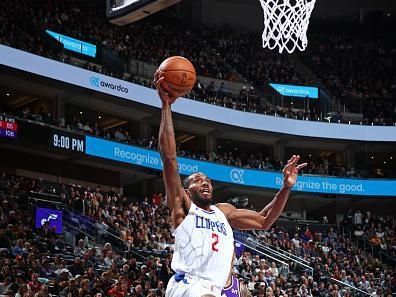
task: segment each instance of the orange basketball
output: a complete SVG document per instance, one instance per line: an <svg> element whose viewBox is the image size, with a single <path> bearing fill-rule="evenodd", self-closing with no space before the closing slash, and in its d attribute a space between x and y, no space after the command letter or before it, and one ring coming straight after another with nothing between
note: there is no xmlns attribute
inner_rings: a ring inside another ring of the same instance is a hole
<svg viewBox="0 0 396 297"><path fill-rule="evenodd" d="M183 57L179 56L170 57L163 61L159 67L159 77L164 77L164 81L162 82L162 86L166 92L179 97L183 96L190 91L193 87L195 83L196 79L196 73L194 67L191 62L187 59Z"/></svg>

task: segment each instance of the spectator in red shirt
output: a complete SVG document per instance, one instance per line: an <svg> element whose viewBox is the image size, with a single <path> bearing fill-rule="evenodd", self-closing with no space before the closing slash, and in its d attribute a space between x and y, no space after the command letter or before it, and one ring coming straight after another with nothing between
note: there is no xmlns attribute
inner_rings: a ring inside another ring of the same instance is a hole
<svg viewBox="0 0 396 297"><path fill-rule="evenodd" d="M106 293L110 296L120 297L124 297L125 296L121 289L121 284L122 283L118 282Z"/></svg>
<svg viewBox="0 0 396 297"><path fill-rule="evenodd" d="M32 273L31 277L31 281L29 282L28 283L28 290L31 292L35 293L39 292L40 288L41 288L42 284L38 282L38 274L36 273Z"/></svg>

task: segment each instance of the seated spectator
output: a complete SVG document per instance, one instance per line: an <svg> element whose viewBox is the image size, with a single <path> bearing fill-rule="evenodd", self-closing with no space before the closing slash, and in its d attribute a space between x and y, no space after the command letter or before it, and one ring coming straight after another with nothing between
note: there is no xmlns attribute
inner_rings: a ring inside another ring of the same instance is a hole
<svg viewBox="0 0 396 297"><path fill-rule="evenodd" d="M40 276L36 273L32 273L31 277L31 281L29 281L27 285L28 289L28 291L33 293L34 294L39 292L41 288L42 284L38 282L38 277Z"/></svg>
<svg viewBox="0 0 396 297"><path fill-rule="evenodd" d="M66 286L65 287L59 294L60 297L78 296L79 296L79 290L77 287L76 280L73 278L68 281Z"/></svg>
<svg viewBox="0 0 396 297"><path fill-rule="evenodd" d="M79 240L75 248L74 249L74 255L80 257L82 257L86 250L85 246L84 248L85 243L84 245L84 241L83 239L79 239Z"/></svg>

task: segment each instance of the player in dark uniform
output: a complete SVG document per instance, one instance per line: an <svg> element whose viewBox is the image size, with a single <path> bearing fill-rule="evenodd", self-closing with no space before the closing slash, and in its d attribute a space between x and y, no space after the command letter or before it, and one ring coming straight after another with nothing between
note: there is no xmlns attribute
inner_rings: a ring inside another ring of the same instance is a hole
<svg viewBox="0 0 396 297"><path fill-rule="evenodd" d="M252 296L246 286L241 283L240 282L234 275L230 274L230 277L227 282L226 286L222 291L221 296L224 297L250 297Z"/></svg>
<svg viewBox="0 0 396 297"><path fill-rule="evenodd" d="M235 257L235 253L234 253L231 267L228 279L226 284L221 293L221 297L252 297L251 293L249 291L246 286L241 283L238 278L234 276L232 272L234 265Z"/></svg>

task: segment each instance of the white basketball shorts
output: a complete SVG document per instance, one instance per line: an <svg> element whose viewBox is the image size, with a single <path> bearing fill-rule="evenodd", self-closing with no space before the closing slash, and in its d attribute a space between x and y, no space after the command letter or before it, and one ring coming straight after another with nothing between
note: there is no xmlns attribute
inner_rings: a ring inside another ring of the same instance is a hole
<svg viewBox="0 0 396 297"><path fill-rule="evenodd" d="M187 275L182 275L178 274L171 277L167 286L165 297L200 297L204 295L211 295L217 297L221 297L221 290L216 286L210 284L207 280L199 279L199 278Z"/></svg>

